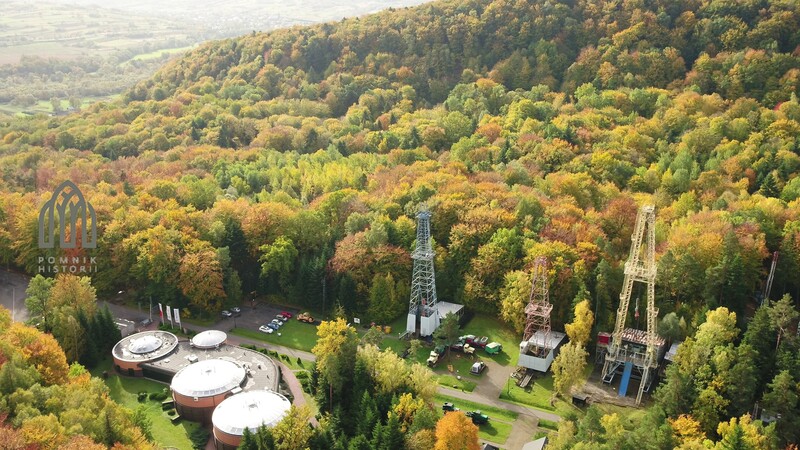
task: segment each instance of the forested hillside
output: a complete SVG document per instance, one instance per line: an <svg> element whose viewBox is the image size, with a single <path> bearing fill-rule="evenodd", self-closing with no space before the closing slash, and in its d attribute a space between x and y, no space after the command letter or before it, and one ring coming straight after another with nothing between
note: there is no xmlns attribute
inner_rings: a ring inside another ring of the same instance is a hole
<svg viewBox="0 0 800 450"><path fill-rule="evenodd" d="M772 252L780 251L771 298L800 297L800 142L800 3L793 1L472 1L444 1L316 26L289 29L205 44L129 91L118 104L98 104L66 118L0 119L0 262L36 273L38 209L58 183L69 178L81 187L98 214L99 241L94 255L102 266L92 281L102 296L129 287L197 314L213 314L255 289L320 311L324 279L328 310L335 304L384 324L407 309L416 212L423 203L431 209L439 298L466 304L472 311L497 313L520 332L534 258L544 254L550 259L555 329L571 319L572 305L586 298L596 303L599 329L611 328L637 206L647 202L657 205L658 275L656 294L661 317L685 321L689 335L706 320L706 312L725 305L739 329L754 315ZM762 375L761 390L779 369L788 371L796 389L799 365L790 356ZM704 418L703 426L713 435L715 421L735 412ZM788 337L781 354L797 354Z"/></svg>
<svg viewBox="0 0 800 450"><path fill-rule="evenodd" d="M100 104L64 119L5 120L2 124L2 258L31 272L36 271L34 226L38 204L57 183L69 178L82 186L98 211L101 241L96 252L106 266L93 279L101 293L131 285L146 285L157 296L211 311L255 288L284 294L295 301L318 307L322 276L347 310L368 311L371 287L391 276L390 314L404 309L414 232L414 213L423 202L433 209L440 296L483 311L501 311L517 327L528 265L536 255L547 254L555 264L556 323L564 322L573 299L596 293L601 303L600 322L609 323L637 203L657 203L660 241L659 302L662 312L677 310L690 319L709 306L724 304L741 313L764 277L765 260L771 251L782 251L773 295L797 294L798 243L798 150L800 61L794 54L800 41L800 6L793 2L562 3L443 2L312 27L290 29L208 44L164 68L157 76L131 90L122 104ZM191 281L195 270L209 282L200 287Z"/></svg>

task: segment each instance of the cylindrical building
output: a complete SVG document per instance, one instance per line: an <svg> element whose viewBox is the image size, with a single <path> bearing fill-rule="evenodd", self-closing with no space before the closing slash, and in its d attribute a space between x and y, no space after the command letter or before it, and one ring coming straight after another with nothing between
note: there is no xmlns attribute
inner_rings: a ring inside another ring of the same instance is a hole
<svg viewBox="0 0 800 450"><path fill-rule="evenodd" d="M246 378L246 370L238 364L232 361L224 359L209 359L190 364L177 372L172 380L171 387L176 409L180 415L188 420L205 423L210 422L214 408L231 395L241 392L241 388Z"/></svg>
<svg viewBox="0 0 800 450"><path fill-rule="evenodd" d="M174 334L164 331L145 331L122 338L115 346L112 351L115 369L119 373L131 376L143 376L143 371L141 365L158 360L173 353L178 345L178 338Z"/></svg>
<svg viewBox="0 0 800 450"><path fill-rule="evenodd" d="M274 427L288 412L291 405L290 401L282 395L268 390L257 390L235 395L225 400L214 409L212 419L215 448L219 450L235 450L240 443L245 429L255 432L260 426Z"/></svg>

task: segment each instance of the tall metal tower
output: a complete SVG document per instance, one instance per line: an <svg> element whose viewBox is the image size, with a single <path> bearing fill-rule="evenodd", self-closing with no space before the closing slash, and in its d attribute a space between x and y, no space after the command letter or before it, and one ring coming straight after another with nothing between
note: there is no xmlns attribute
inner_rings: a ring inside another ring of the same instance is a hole
<svg viewBox="0 0 800 450"><path fill-rule="evenodd" d="M548 346L551 328L550 319L551 312L553 308L549 301L549 283L547 269L547 260L545 256L541 256L536 258L533 271L533 280L532 287L528 304L525 309L526 319L526 324L523 336L523 341L528 341L538 330L545 334L544 347Z"/></svg>
<svg viewBox="0 0 800 450"><path fill-rule="evenodd" d="M409 312L407 320L407 332L424 336L429 336L439 327L440 319L436 306L437 302L434 267L433 263L434 255L430 240L430 221L431 213L426 209L422 209L417 215L418 222L417 229L416 247L412 254L413 264L413 270Z"/></svg>
<svg viewBox="0 0 800 450"><path fill-rule="evenodd" d="M603 378L612 377L614 372L623 364L631 363L643 372L636 401L637 406L641 401L642 393L651 380L651 369L655 369L657 365L657 317L658 311L655 307L654 291L656 274L655 253L655 207L651 205L646 205L641 207L638 213L635 228L631 239L632 241L629 257L624 266L624 279L615 326L603 369ZM647 316L646 349L644 354L628 351L627 346L623 347L623 338L628 310L634 282L645 283L647 290Z"/></svg>

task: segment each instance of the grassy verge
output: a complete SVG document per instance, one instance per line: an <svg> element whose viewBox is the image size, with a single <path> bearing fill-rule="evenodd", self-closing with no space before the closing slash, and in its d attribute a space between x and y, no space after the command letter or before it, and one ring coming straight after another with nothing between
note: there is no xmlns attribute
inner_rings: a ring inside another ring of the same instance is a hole
<svg viewBox="0 0 800 450"><path fill-rule="evenodd" d="M111 372L111 361L107 360L99 365L91 372L95 375L102 374L103 371L109 371L109 376L104 381L109 389L109 396L116 402L133 410L141 406L152 423L152 432L155 442L162 447L170 447L184 449L189 449L193 448L190 437L193 432L200 428L200 424L184 420L177 424L173 424L166 412L162 410L160 401L148 400L139 403L137 398L139 392L145 391L149 393L161 391L166 385L143 378L133 378L121 377Z"/></svg>
<svg viewBox="0 0 800 450"><path fill-rule="evenodd" d="M466 392L472 392L475 388L477 384L474 382L468 380L463 377L460 380L455 377L456 376L448 375L437 376L438 383L443 386L455 389L459 389Z"/></svg>
<svg viewBox="0 0 800 450"><path fill-rule="evenodd" d="M316 343L317 339L316 331L317 327L310 324L300 322L294 319L291 319L277 331L271 334L268 334L258 331L241 328L235 328L230 332L235 335L296 349L310 352Z"/></svg>
<svg viewBox="0 0 800 450"><path fill-rule="evenodd" d="M540 419L538 423L538 427L547 429L552 430L557 430L558 428L558 423L551 421L543 419Z"/></svg>
<svg viewBox="0 0 800 450"><path fill-rule="evenodd" d="M511 423L507 423L491 420L487 423L479 426L478 433L479 437L500 444L504 444L510 435L513 427Z"/></svg>
<svg viewBox="0 0 800 450"><path fill-rule="evenodd" d="M452 397L441 394L437 394L434 398L437 407L441 408L441 403L446 402L450 402L463 411L479 410L490 417L490 419L497 419L508 422L512 422L516 420L518 416L518 413L488 405L473 402Z"/></svg>

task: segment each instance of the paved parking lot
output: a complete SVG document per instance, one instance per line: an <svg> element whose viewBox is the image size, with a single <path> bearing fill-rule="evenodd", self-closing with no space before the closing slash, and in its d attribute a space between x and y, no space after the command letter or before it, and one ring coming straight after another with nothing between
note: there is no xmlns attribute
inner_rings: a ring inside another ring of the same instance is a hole
<svg viewBox="0 0 800 450"><path fill-rule="evenodd" d="M273 305L258 304L254 307L246 306L242 307L241 313L228 318L220 317L215 325L221 329L228 330L236 327L257 330L261 326L270 322L280 313L285 311L291 313L294 317L301 311L296 308L286 308Z"/></svg>

